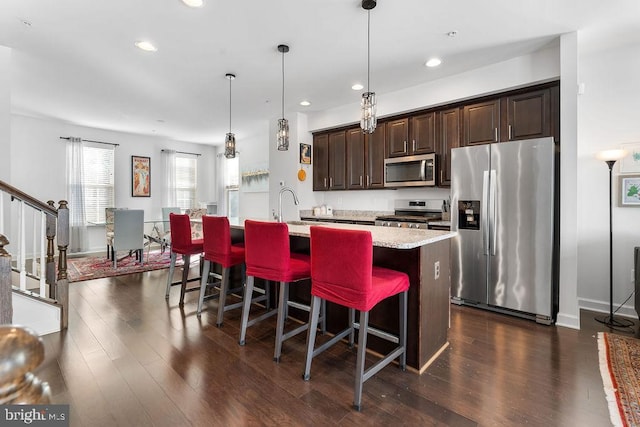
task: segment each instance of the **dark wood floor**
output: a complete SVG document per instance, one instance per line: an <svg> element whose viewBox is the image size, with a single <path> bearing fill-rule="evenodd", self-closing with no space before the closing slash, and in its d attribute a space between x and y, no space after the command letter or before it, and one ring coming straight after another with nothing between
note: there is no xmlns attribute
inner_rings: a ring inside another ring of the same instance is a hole
<svg viewBox="0 0 640 427"><path fill-rule="evenodd" d="M340 344L313 361L310 382L301 380L304 358L304 336L285 342L281 364L272 362L275 319L249 329L246 347L237 345L240 311L227 312L223 328L215 327L215 301L209 301L201 318L195 316L197 293L189 293L184 308L178 307L179 288L173 287L169 302L163 298L167 270L70 284L69 330L44 337L47 358L37 374L51 385L54 403L70 403L72 426L297 425L327 425L516 426L610 426L598 363L596 332L605 328L593 320L593 313L582 313L582 331L538 325L532 322L466 307L451 306L450 346L424 374L400 371L395 365L387 367L364 385L363 412L352 410L355 352Z"/></svg>

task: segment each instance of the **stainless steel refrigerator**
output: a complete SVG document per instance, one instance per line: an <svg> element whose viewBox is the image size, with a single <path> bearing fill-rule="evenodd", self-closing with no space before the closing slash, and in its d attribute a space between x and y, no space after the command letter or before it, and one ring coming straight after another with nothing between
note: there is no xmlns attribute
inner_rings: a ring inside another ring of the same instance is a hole
<svg viewBox="0 0 640 427"><path fill-rule="evenodd" d="M555 151L553 137L525 140L452 149L451 212L452 229L458 232L452 243L451 291L453 303L471 305L533 319L540 323L551 324L557 312L556 245L554 239L554 216L557 206L554 201Z"/></svg>

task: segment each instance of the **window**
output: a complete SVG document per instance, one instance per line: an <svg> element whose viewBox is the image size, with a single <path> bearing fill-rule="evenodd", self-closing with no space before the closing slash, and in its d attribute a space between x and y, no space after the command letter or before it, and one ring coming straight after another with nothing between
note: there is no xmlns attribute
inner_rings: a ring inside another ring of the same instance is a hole
<svg viewBox="0 0 640 427"><path fill-rule="evenodd" d="M197 157L193 156L185 156L180 154L176 154L175 159L175 194L177 206L183 209L195 208L196 202L197 176Z"/></svg>
<svg viewBox="0 0 640 427"><path fill-rule="evenodd" d="M239 217L239 158L237 155L234 159L224 159L224 183L225 199L228 212L227 213L227 217Z"/></svg>
<svg viewBox="0 0 640 427"><path fill-rule="evenodd" d="M83 185L84 193L84 204L86 221L90 223L98 223L105 222L105 208L114 206L114 151L113 147L96 146L84 143L82 150Z"/></svg>

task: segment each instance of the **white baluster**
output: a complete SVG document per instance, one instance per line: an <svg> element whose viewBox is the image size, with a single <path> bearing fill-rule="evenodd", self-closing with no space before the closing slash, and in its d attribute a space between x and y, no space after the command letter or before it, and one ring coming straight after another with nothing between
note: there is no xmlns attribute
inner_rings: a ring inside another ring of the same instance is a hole
<svg viewBox="0 0 640 427"><path fill-rule="evenodd" d="M25 220L25 204L22 200L19 205L19 255L18 253L19 258L20 290L26 290L26 238L25 227L26 229Z"/></svg>
<svg viewBox="0 0 640 427"><path fill-rule="evenodd" d="M0 193L0 234L4 234L4 193Z"/></svg>
<svg viewBox="0 0 640 427"><path fill-rule="evenodd" d="M37 277L37 265L36 260L37 250L36 252L37 244L37 224L36 217L37 219L37 214L35 210L30 210L33 214L32 219L33 228L32 251L32 260L31 271L32 275Z"/></svg>
<svg viewBox="0 0 640 427"><path fill-rule="evenodd" d="M40 250L40 270L39 274L40 284L40 297L46 297L46 281L45 256L46 248L45 244L46 240L46 213L43 211L41 211L41 217ZM34 258L35 261L35 255Z"/></svg>

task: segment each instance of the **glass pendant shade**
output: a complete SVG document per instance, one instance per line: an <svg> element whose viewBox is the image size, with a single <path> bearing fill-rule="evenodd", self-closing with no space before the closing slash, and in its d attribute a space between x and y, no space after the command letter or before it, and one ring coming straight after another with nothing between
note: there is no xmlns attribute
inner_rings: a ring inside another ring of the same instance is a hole
<svg viewBox="0 0 640 427"><path fill-rule="evenodd" d="M229 132L226 134L224 147L225 147L224 155L226 159L231 159L235 158L236 154L236 145L235 134L231 132L231 82L235 79L235 75L228 72L225 76L229 81Z"/></svg>
<svg viewBox="0 0 640 427"><path fill-rule="evenodd" d="M362 95L361 106L361 122L360 126L364 133L372 134L375 130L377 125L376 108L376 100L374 92L367 92Z"/></svg>
<svg viewBox="0 0 640 427"><path fill-rule="evenodd" d="M288 120L284 118L278 120L277 141L277 149L280 151L287 151L289 148L289 129Z"/></svg>
<svg viewBox="0 0 640 427"><path fill-rule="evenodd" d="M276 139L277 143L277 151L288 151L289 147L289 127L288 120L284 117L285 94L285 71L284 56L289 50L289 46L282 44L277 46L277 49L282 55L282 118L278 119Z"/></svg>
<svg viewBox="0 0 640 427"><path fill-rule="evenodd" d="M236 154L236 146L235 135L232 133L228 133L226 134L225 143L225 150L224 154L226 158L230 159L235 158Z"/></svg>

